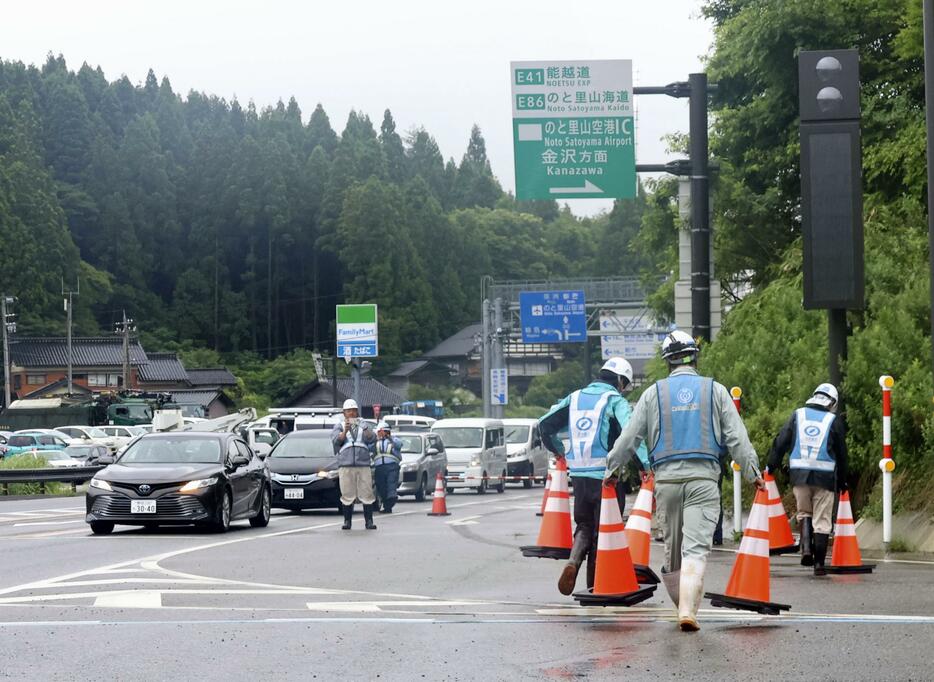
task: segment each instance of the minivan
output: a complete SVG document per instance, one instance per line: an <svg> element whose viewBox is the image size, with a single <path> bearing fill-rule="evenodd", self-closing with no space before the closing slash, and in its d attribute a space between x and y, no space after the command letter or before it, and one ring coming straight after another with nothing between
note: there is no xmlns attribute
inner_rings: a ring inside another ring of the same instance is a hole
<svg viewBox="0 0 934 682"><path fill-rule="evenodd" d="M447 454L448 466L447 491L452 492L456 489L471 488L481 495L492 485L499 493L504 492L507 473L506 451L503 422L499 420L476 418L441 419L432 425L431 432L441 436Z"/></svg>
<svg viewBox="0 0 934 682"><path fill-rule="evenodd" d="M538 420L513 418L503 420L507 453L507 474L510 482L522 482L525 488L531 488L535 481L544 481L548 473L549 453L545 448L540 434Z"/></svg>

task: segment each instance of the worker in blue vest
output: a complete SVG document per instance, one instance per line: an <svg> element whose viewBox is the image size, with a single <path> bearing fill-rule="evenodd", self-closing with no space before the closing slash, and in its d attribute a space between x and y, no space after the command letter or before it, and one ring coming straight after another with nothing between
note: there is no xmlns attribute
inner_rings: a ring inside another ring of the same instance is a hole
<svg viewBox="0 0 934 682"><path fill-rule="evenodd" d="M828 382L818 386L802 408L796 410L784 425L773 443L768 460L768 470L774 472L778 470L785 454L789 452L789 476L795 496L798 522L800 531L801 565L812 566L816 576L826 575L825 562L829 535L831 530L835 490L846 491L847 457L844 423L836 415L839 397L836 387Z"/></svg>
<svg viewBox="0 0 934 682"><path fill-rule="evenodd" d="M374 477L377 495L377 510L386 513L391 513L398 498L397 493L402 456L401 452L402 441L391 434L390 425L384 421L380 421L377 426L377 439L374 445L373 463L374 469Z"/></svg>
<svg viewBox="0 0 934 682"><path fill-rule="evenodd" d="M696 369L699 347L689 334L675 329L662 342L662 356L668 364L670 375L643 392L628 423L608 455L606 477L616 478L641 444L646 443L655 482L656 508L665 543L665 565L662 569L663 582L678 611L679 626L682 631L698 631L697 612L703 593L703 577L720 509L718 482L721 470L720 458L727 451L740 466L745 478L761 489L765 486L757 467L757 456L741 419L726 388L709 378L700 376Z"/></svg>
<svg viewBox="0 0 934 682"><path fill-rule="evenodd" d="M574 518L576 526L570 559L562 571L558 584L559 591L566 596L573 593L578 573L583 561L587 557L587 586L592 589L595 576L596 552L604 474L607 454L630 417L631 407L622 393L631 389L633 374L632 365L622 357L612 357L604 364L597 379L584 388L565 397L540 419L540 431L546 448L560 458L565 458L574 490ZM564 429L569 433L570 450L566 453L559 435ZM625 494L622 486L617 486L617 496L621 514L625 503ZM648 463L644 448L640 454L647 470Z"/></svg>

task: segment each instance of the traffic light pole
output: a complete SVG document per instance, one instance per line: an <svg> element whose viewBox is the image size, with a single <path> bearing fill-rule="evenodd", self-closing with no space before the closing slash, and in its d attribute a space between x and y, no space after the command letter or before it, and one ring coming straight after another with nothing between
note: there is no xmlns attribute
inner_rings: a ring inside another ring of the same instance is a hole
<svg viewBox="0 0 934 682"><path fill-rule="evenodd" d="M923 31L924 53L925 104L927 132L926 150L927 168L927 192L929 251L929 266L931 270L931 321L932 340L934 340L934 190L934 142L934 0L923 0ZM932 368L934 368L934 343L932 343Z"/></svg>

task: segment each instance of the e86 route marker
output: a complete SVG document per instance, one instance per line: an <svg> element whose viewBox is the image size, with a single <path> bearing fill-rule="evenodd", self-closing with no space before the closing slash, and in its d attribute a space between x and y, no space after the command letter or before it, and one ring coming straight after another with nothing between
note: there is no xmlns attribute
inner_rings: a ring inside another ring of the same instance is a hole
<svg viewBox="0 0 934 682"><path fill-rule="evenodd" d="M630 60L565 60L542 62L512 62L511 67L512 103L517 199L524 200L572 198L634 198L636 193L635 145L632 100L632 64Z"/></svg>

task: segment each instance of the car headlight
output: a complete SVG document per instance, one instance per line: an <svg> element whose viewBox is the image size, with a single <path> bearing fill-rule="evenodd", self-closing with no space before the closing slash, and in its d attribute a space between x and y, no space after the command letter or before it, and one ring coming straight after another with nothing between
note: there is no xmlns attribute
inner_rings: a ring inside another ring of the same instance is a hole
<svg viewBox="0 0 934 682"><path fill-rule="evenodd" d="M217 483L219 477L215 476L210 478L194 480L187 483L180 488L178 492L190 492L209 487Z"/></svg>
<svg viewBox="0 0 934 682"><path fill-rule="evenodd" d="M470 466L473 467L478 467L482 464L479 457L475 457L470 460Z"/></svg>
<svg viewBox="0 0 934 682"><path fill-rule="evenodd" d="M96 478L92 478L90 481L90 487L92 487L107 491L112 491L112 487L108 481L102 479Z"/></svg>
<svg viewBox="0 0 934 682"><path fill-rule="evenodd" d="M404 463L401 467L403 471L412 471L417 469L418 467L418 463Z"/></svg>

